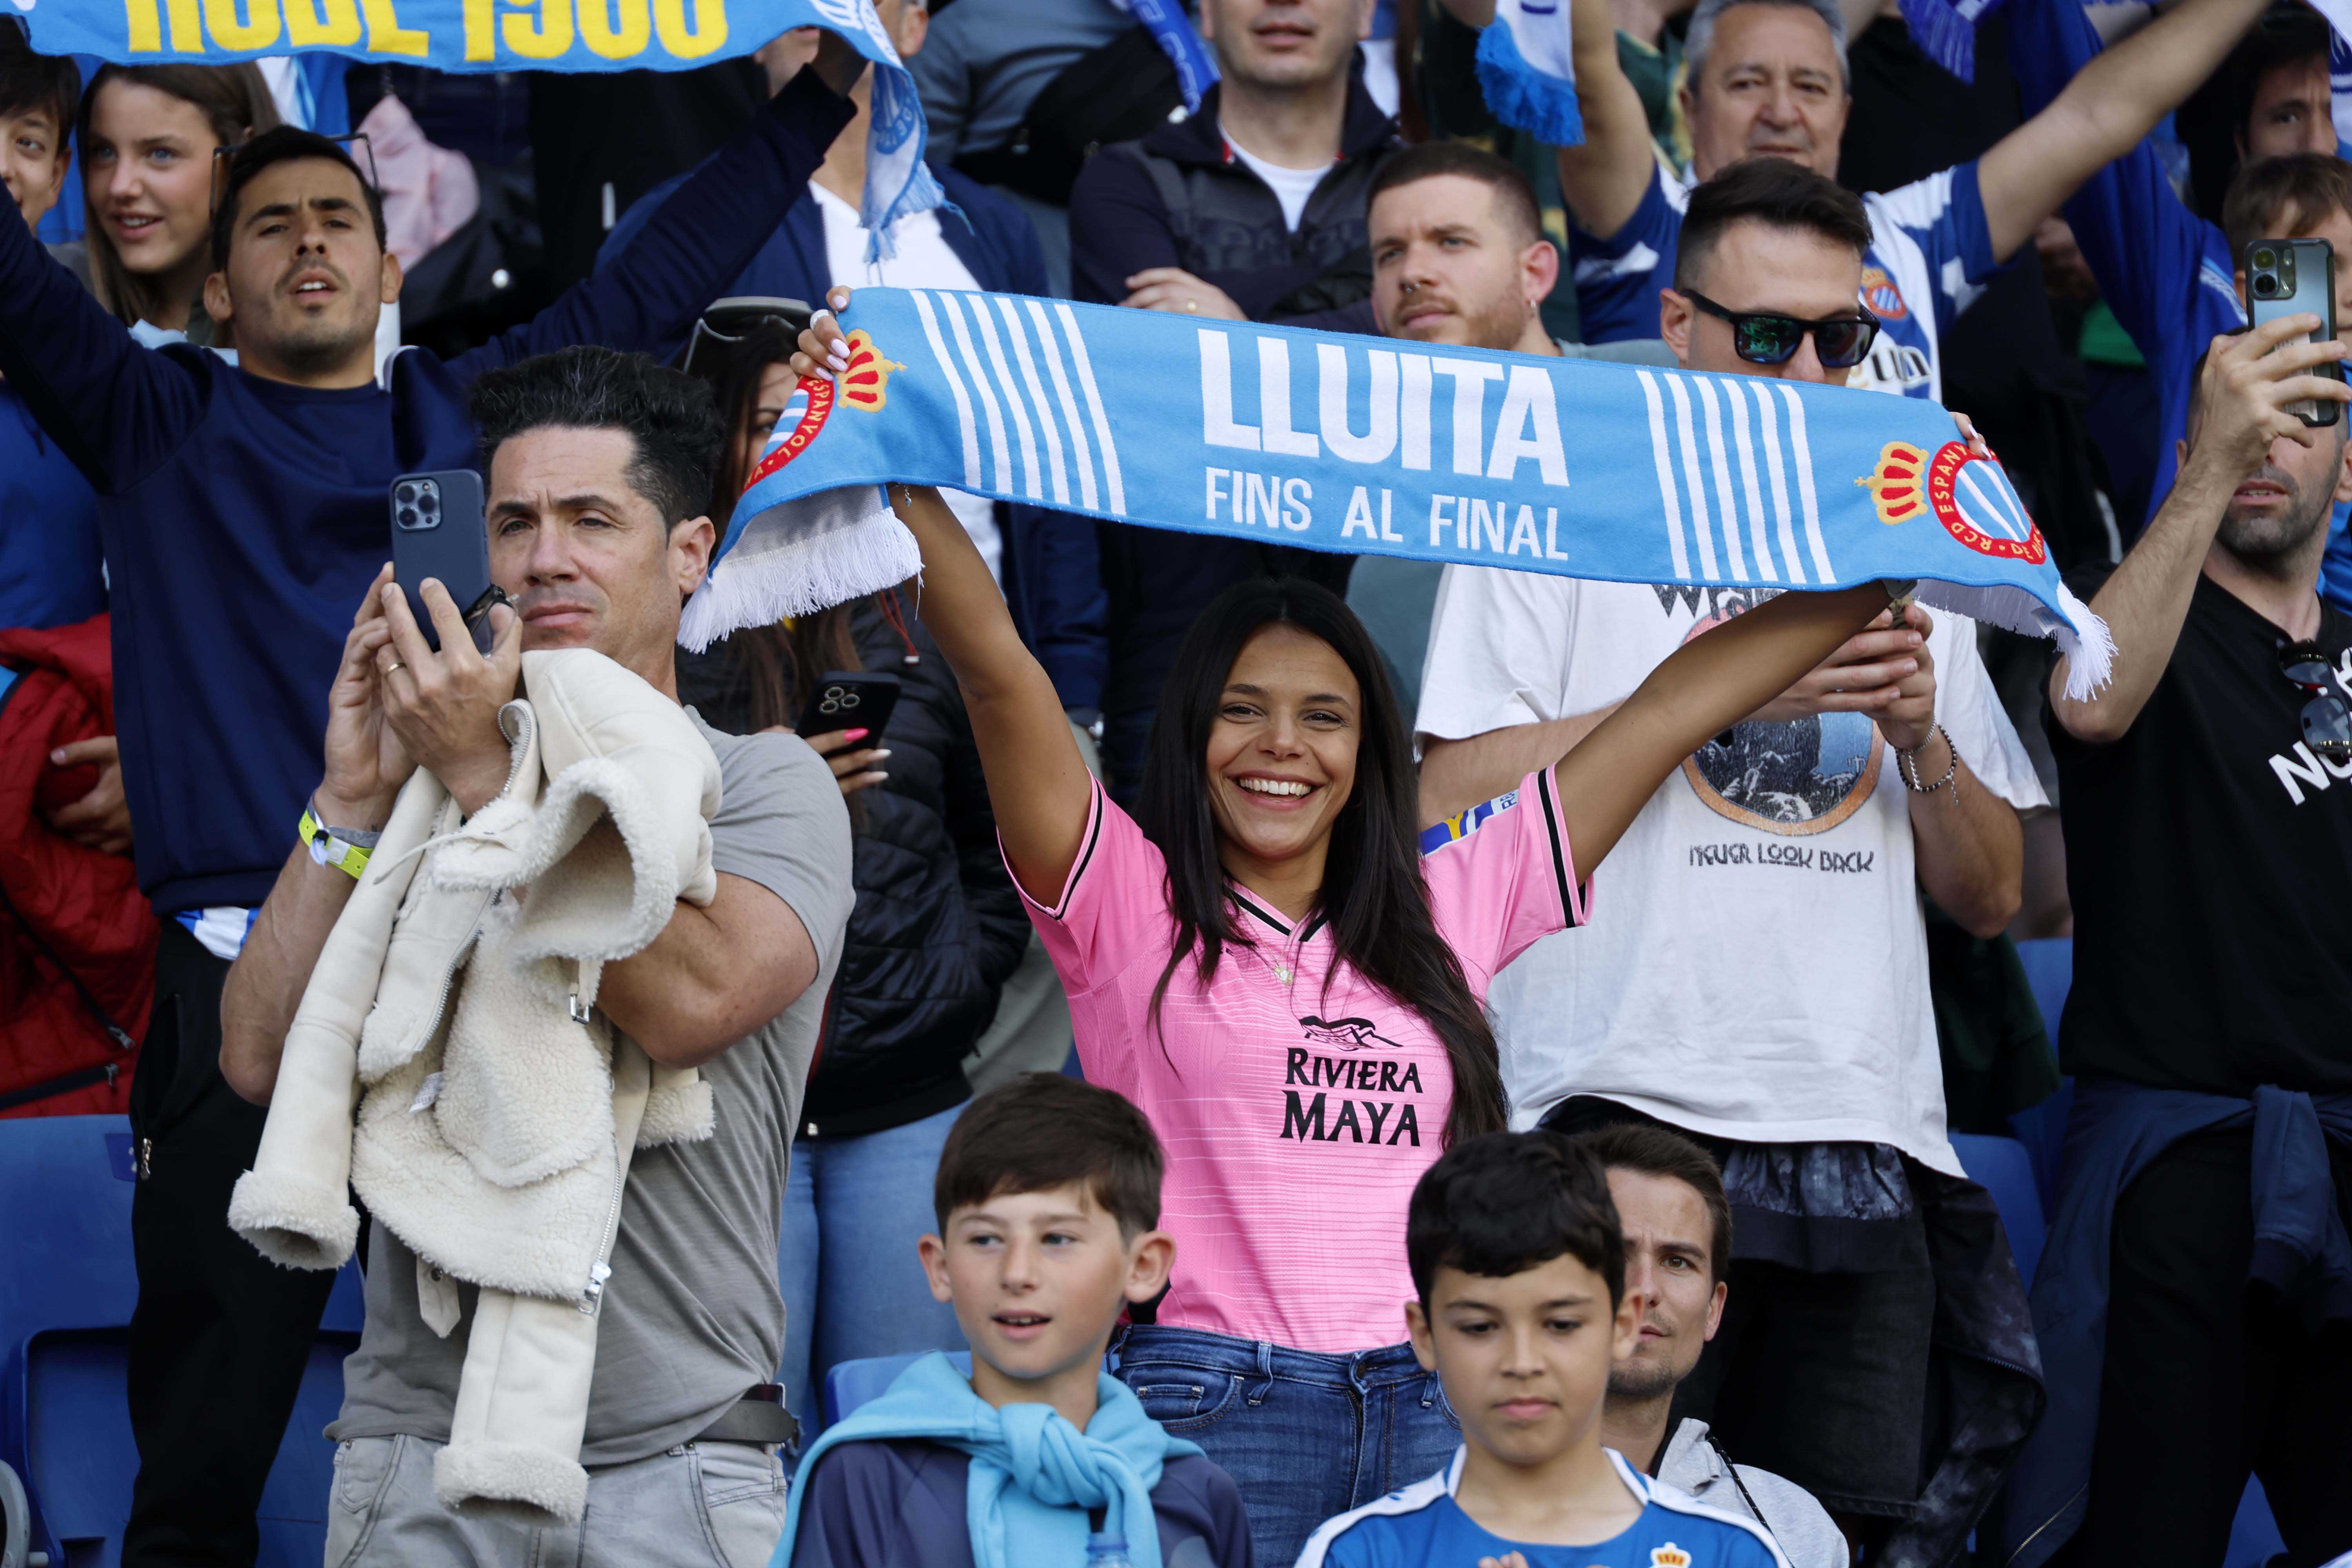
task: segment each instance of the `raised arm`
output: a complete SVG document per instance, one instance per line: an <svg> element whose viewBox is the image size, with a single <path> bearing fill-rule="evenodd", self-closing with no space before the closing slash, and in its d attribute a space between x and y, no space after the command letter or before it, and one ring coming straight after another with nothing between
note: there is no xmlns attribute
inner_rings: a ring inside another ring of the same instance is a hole
<svg viewBox="0 0 2352 1568"><path fill-rule="evenodd" d="M1633 216L1657 174L1646 110L1618 60L1615 23L1608 0L1572 0L1572 43L1576 84L1585 138L1581 145L1557 150L1558 172L1563 197L1579 227L1604 241L1614 236Z"/></svg>
<svg viewBox="0 0 2352 1568"><path fill-rule="evenodd" d="M888 489L894 510L919 542L924 568L919 609L921 620L946 658L963 694L1007 861L1021 887L1038 903L1050 906L1059 901L1081 847L1094 788L1051 679L1022 640L1006 605L977 549L935 489L892 484ZM847 342L832 312L821 310L803 335L792 366L801 374L831 379L847 362ZM835 287L827 297L834 311L847 307L851 290Z"/></svg>
<svg viewBox="0 0 2352 1568"><path fill-rule="evenodd" d="M2055 715L2069 734L2085 742L2110 742L2125 736L2168 668L2199 577L2233 492L2269 460L2277 442L2333 443L2342 451L2344 416L2334 427L2308 428L2284 405L2297 399L2320 398L2344 405L2352 395L2342 381L2312 374L2310 368L2343 359L2347 350L2336 339L2281 348L2285 339L2319 329L2319 318L2307 314L2283 318L2247 332L2215 340L2197 390L2203 416L2168 498L2091 602L2116 640L2113 677L2105 688L2087 700L2066 698L2067 661L2061 659L2050 680L2049 696ZM2337 495L2347 490L2346 469L2339 463Z"/></svg>
<svg viewBox="0 0 2352 1568"><path fill-rule="evenodd" d="M2128 152L2212 72L2268 4L2268 0L2185 0L2177 8L2089 61L2048 107L1996 144L1979 163L1979 180L1994 258L2006 261L2093 174Z"/></svg>
<svg viewBox="0 0 2352 1568"><path fill-rule="evenodd" d="M790 207L800 201L833 141L856 114L846 96L866 62L835 35L826 32L813 64L796 74L745 129L687 178L611 262L569 289L541 315L451 363L460 380L529 357L581 342L632 351L661 353L679 342L694 320L744 269Z"/></svg>
<svg viewBox="0 0 2352 1568"><path fill-rule="evenodd" d="M1877 583L1842 591L1786 593L1689 641L1658 667L1629 698L1554 764L1554 776L1580 874L1588 877L1610 851L1658 787L1700 744L1785 691L1887 607L1888 593Z"/></svg>
<svg viewBox="0 0 2352 1568"><path fill-rule="evenodd" d="M116 493L146 477L186 439L203 415L202 371L141 346L66 268L47 255L10 205L0 205L0 375L21 396L36 420L100 493Z"/></svg>

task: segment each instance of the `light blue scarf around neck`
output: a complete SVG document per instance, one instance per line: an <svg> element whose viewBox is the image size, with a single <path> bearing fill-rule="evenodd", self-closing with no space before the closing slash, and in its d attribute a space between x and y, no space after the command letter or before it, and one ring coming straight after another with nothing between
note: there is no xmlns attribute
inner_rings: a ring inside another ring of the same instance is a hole
<svg viewBox="0 0 2352 1568"><path fill-rule="evenodd" d="M846 1442L919 1438L956 1449L968 1456L967 1521L976 1568L1082 1568L1092 1509L1105 1509L1106 1530L1124 1535L1135 1568L1161 1568L1158 1532L1150 1496L1169 1459L1201 1455L1198 1446L1170 1436L1146 1414L1129 1389L1106 1373L1098 1375L1097 1412L1083 1433L1046 1404L989 1405L943 1354L932 1353L911 1364L883 1394L826 1430L801 1461L790 1500L786 1523L770 1568L790 1568L808 1482L826 1451Z"/></svg>

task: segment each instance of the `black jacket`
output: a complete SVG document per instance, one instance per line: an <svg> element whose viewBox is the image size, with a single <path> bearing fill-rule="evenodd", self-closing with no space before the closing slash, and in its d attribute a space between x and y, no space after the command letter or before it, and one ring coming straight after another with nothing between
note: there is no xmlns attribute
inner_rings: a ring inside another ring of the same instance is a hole
<svg viewBox="0 0 2352 1568"><path fill-rule="evenodd" d="M802 1116L803 1135L850 1135L901 1125L966 1100L963 1060L993 1018L1000 986L1018 964L1029 938L1029 921L1002 861L978 752L953 675L903 600L903 635L867 599L853 609L851 627L866 669L899 676L902 693L879 744L888 748L886 782L860 792L853 863L855 901ZM740 733L751 727L749 683L726 643L701 656L679 654L680 694L719 729Z"/></svg>
<svg viewBox="0 0 2352 1568"><path fill-rule="evenodd" d="M1369 333L1376 331L1370 304L1366 225L1368 187L1380 166L1399 146L1394 125L1371 100L1357 67L1351 76L1339 160L1311 194L1296 234L1286 230L1278 197L1246 165L1230 154L1218 123L1219 89L1209 90L1196 113L1134 142L1114 144L1087 161L1072 191L1070 218L1073 294L1080 300L1117 304L1128 295L1125 279L1150 267L1178 266L1223 290L1253 320ZM1296 300L1286 299L1334 272L1361 275L1346 304L1332 309L1331 281Z"/></svg>

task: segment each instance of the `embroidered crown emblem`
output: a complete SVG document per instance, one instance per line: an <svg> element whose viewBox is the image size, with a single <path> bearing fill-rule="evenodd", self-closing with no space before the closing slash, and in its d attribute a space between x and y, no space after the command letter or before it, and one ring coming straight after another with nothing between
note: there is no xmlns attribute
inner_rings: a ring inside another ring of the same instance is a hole
<svg viewBox="0 0 2352 1568"><path fill-rule="evenodd" d="M882 357L866 331L861 328L848 333L850 353L847 367L840 378L842 401L852 407L867 412L878 411L886 405L887 382L891 374L907 367Z"/></svg>
<svg viewBox="0 0 2352 1568"><path fill-rule="evenodd" d="M1650 1556L1653 1568L1688 1568L1692 1561L1691 1553L1670 1542L1652 1551Z"/></svg>
<svg viewBox="0 0 2352 1568"><path fill-rule="evenodd" d="M1886 443L1872 473L1855 480L1856 485L1870 491L1883 523L1899 524L1923 513L1927 506L1922 480L1928 461L1927 454L1913 445L1898 441Z"/></svg>

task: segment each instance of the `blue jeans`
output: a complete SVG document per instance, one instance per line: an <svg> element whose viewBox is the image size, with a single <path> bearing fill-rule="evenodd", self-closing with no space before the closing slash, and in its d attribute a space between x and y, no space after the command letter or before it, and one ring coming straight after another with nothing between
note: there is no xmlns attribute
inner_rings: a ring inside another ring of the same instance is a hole
<svg viewBox="0 0 2352 1568"><path fill-rule="evenodd" d="M830 1366L845 1360L965 1347L952 1309L933 1300L917 1252L919 1237L937 1228L931 1196L940 1156L950 1130L964 1107L959 1105L910 1123L860 1136L802 1138L795 1142L781 1223L778 1274L788 1317L781 1377L789 1407L801 1418L803 1448L824 1428L823 1382Z"/></svg>
<svg viewBox="0 0 2352 1568"><path fill-rule="evenodd" d="M1259 1563L1273 1568L1294 1562L1314 1529L1326 1520L1435 1472L1446 1464L1461 1441L1459 1424L1434 1374L1422 1371L1407 1343L1347 1354L1318 1354L1186 1329L1137 1325L1113 1340L1119 1376L1170 1434L1193 1441L1231 1475L1243 1497Z"/></svg>

